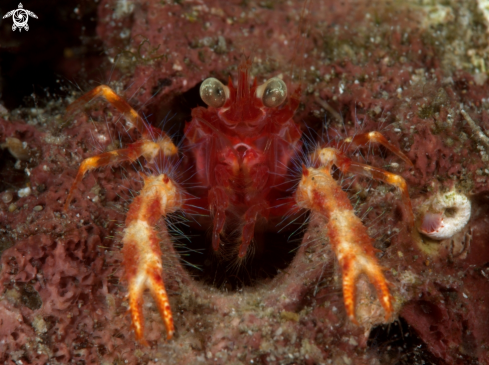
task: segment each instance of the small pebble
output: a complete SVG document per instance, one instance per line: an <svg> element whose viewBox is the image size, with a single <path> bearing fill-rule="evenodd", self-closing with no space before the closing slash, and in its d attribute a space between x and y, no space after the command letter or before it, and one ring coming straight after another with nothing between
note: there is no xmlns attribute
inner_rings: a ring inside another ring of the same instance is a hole
<svg viewBox="0 0 489 365"><path fill-rule="evenodd" d="M396 162L392 162L390 165L390 167L392 171L396 171L398 170L400 165L398 165L400 164Z"/></svg>
<svg viewBox="0 0 489 365"><path fill-rule="evenodd" d="M25 161L29 159L29 150L28 146L26 142L23 142L16 138L6 138L6 142L0 145L1 148L8 148L9 152L18 160L23 160Z"/></svg>
<svg viewBox="0 0 489 365"><path fill-rule="evenodd" d="M35 211L41 211L43 210L43 206L39 205L37 206L36 206L32 209Z"/></svg>

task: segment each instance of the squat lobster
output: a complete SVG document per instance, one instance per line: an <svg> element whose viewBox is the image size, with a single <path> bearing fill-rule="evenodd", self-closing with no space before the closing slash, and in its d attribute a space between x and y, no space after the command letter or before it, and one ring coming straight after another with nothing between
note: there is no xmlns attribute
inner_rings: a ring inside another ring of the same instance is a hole
<svg viewBox="0 0 489 365"><path fill-rule="evenodd" d="M209 108L199 107L192 110L192 120L185 126L185 148L182 153L164 132L145 123L135 110L107 86L102 85L82 96L68 107L67 113L71 115L95 97L102 96L119 111L141 134L141 139L126 148L104 153L85 159L81 164L64 206L67 211L77 185L87 171L104 166L136 161L142 156L150 165L180 154L186 155L184 169L193 168L193 180L200 186L199 191L185 190L167 174L159 172L144 177L144 187L130 205L123 234L123 259L128 285L129 307L136 338L145 345L142 310L142 294L146 287L151 291L166 327L168 340L172 338L174 331L173 319L163 279L162 254L158 236L154 228L160 217L180 210L189 211L186 201L193 194L192 204L210 211L213 216L212 249L218 252L228 242L222 242L222 233L238 229L241 233L237 254L239 258L245 257L255 232L255 224L259 218L279 217L302 208L326 217L329 238L340 265L343 277L343 292L347 315L355 323L355 286L358 275L365 273L373 284L388 320L392 313L392 299L387 282L377 261L371 239L361 221L356 215L347 195L330 175L333 164L342 171L370 177L396 186L401 192L408 224L413 227L413 215L407 187L403 178L378 168L352 161L345 154L346 149L376 142L384 146L412 167L410 160L378 132L365 133L319 149L311 155L311 166L302 168L302 175L296 191L292 194L282 186L295 183L288 173L292 161L301 149L301 130L292 118L299 105L300 87L288 97L286 83L274 77L258 87L256 79L250 87L249 78L250 60L240 63L237 86L229 79L227 87L215 78L206 79L200 87L201 97Z"/></svg>

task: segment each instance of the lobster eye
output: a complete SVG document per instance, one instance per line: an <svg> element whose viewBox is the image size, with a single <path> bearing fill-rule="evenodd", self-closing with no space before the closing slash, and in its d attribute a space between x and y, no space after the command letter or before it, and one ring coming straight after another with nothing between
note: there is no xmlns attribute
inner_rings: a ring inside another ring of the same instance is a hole
<svg viewBox="0 0 489 365"><path fill-rule="evenodd" d="M200 97L208 106L216 108L223 106L228 96L229 92L228 88L215 78L208 78L204 80L200 87Z"/></svg>
<svg viewBox="0 0 489 365"><path fill-rule="evenodd" d="M269 80L265 83L259 86L256 90L256 96L262 99L263 104L268 107L276 107L282 104L285 100L287 96L287 87L284 81L278 78L274 77Z"/></svg>

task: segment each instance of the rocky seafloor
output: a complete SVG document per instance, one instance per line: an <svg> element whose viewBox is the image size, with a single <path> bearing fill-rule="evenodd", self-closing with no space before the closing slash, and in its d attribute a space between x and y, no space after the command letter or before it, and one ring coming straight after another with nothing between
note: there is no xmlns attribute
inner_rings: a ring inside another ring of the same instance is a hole
<svg viewBox="0 0 489 365"><path fill-rule="evenodd" d="M61 96L36 91L35 104L0 110L0 360L7 364L206 364L489 364L489 165L489 133L487 55L489 25L483 1L407 2L265 1L148 1L140 2L104 0L92 6L102 54L76 55L68 48L60 65L61 78L68 79L81 69L97 65L100 75L81 84L84 92L99 83L108 84L154 125L161 125L180 140L184 123L190 120L190 109L199 104L197 93L200 82L211 75L222 80L236 76L237 66L245 55L253 60L252 74L260 81L281 74L290 87L302 85L301 105L295 118L305 133L306 143L379 130L415 164L410 168L384 148L370 147L354 151L352 157L405 177L418 225L424 203L440 191L455 189L471 199L471 219L461 232L443 241L410 238L397 189L363 178L343 177L356 210L372 236L394 298L395 314L388 324L373 290L365 279L358 281L358 327L346 318L341 288L341 274L330 248L322 219L311 214L301 236L278 235L257 266L250 263L250 271L267 273L247 281L247 271L218 270L218 280L204 266L217 267L213 254L189 255L185 238L179 237L176 251L170 244L163 247L166 280L177 333L170 342L150 294L145 294L146 335L150 348L136 343L127 311L126 290L121 262L121 233L128 205L141 186L141 165L127 165L91 171L80 184L68 212L63 212L64 201L82 159L123 146L138 138L114 108L99 100L71 120L64 118L65 107L83 93L69 86ZM267 267L280 248L291 252L278 267ZM208 242L202 238L203 245L195 250L209 250ZM205 229L190 232L194 235L208 235ZM8 89L1 89L6 101Z"/></svg>

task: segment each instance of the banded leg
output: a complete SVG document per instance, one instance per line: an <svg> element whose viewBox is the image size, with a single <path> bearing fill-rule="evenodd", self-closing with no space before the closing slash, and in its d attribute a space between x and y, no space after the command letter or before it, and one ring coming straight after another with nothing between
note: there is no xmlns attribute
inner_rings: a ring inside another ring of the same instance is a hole
<svg viewBox="0 0 489 365"><path fill-rule="evenodd" d="M139 196L134 199L129 208L125 223L126 227L123 233L123 262L128 283L128 291L129 307L136 339L144 345L148 345L144 338L144 320L142 311L143 293L145 289L149 289L155 301L166 328L167 334L167 339L171 339L174 332L174 325L171 310L162 275L162 252L160 248L160 240L154 228L159 218L182 208L184 197L179 187L170 179L163 174L158 176L149 176L144 178L144 186ZM169 239L166 231L162 235L162 239ZM167 230L164 225L161 229Z"/></svg>
<svg viewBox="0 0 489 365"><path fill-rule="evenodd" d="M100 154L96 156L83 160L78 171L74 182L71 187L63 209L67 210L75 188L82 179L86 172L96 168L119 164L123 162L133 162L142 156L152 163L160 152L163 156L172 156L177 154L178 150L169 137L163 132L146 124L134 109L123 99L107 86L101 85L90 91L79 98L67 107L67 116L73 115L86 104L96 97L103 97L129 120L142 134L142 140L131 144L126 148Z"/></svg>
<svg viewBox="0 0 489 365"><path fill-rule="evenodd" d="M404 216L407 218L408 228L410 231L414 226L414 217L411 202L409 195L408 188L405 179L399 175L391 173L376 167L352 161L349 165L344 167L338 166L343 173L348 172L367 177L392 185L396 187L401 193L402 204L404 212Z"/></svg>
<svg viewBox="0 0 489 365"><path fill-rule="evenodd" d="M378 143L386 148L401 159L411 167L414 166L407 156L398 148L392 144L379 132L375 131L372 132L364 133L357 135L353 137L349 137L341 141L334 143L331 147L344 151L343 147L347 148L347 149L360 147L365 146L372 142Z"/></svg>
<svg viewBox="0 0 489 365"><path fill-rule="evenodd" d="M158 140L154 142L150 140L143 140L131 144L126 148L103 153L83 160L81 163L74 181L70 189L64 205L64 209L66 212L72 199L75 188L83 178L86 172L101 167L112 165L117 165L124 162L133 162L142 156L151 163L160 152L167 156L175 155L178 151L176 147L171 140Z"/></svg>
<svg viewBox="0 0 489 365"><path fill-rule="evenodd" d="M357 135L353 137L349 137L334 144L338 146L334 164L344 173L349 172L377 180L394 186L398 188L402 195L402 201L404 209L404 214L408 221L409 230L414 227L414 217L408 191L407 185L404 179L400 176L370 165L360 163L353 161L344 155L339 148L345 146L348 148L364 146L371 142L376 142L388 149L411 167L415 166L403 152L393 145L380 133L375 131ZM320 153L324 150L320 150L313 153L313 158L322 163Z"/></svg>
<svg viewBox="0 0 489 365"><path fill-rule="evenodd" d="M325 216L328 220L327 226L329 239L340 265L342 271L344 300L347 314L352 321L357 323L355 316L355 294L357 277L361 274L365 274L374 286L378 297L384 309L386 321L392 315L392 298L382 270L376 259L372 240L368 235L367 230L359 218L355 216L353 207L347 195L336 182L331 175L330 171L333 164L339 167L345 169L351 161L338 150L331 148L325 148L317 152L321 165L317 168L303 168L302 178L295 195L298 206L309 209Z"/></svg>
<svg viewBox="0 0 489 365"><path fill-rule="evenodd" d="M127 121L128 121L142 134L143 138L154 139L165 136L165 134L160 130L149 125L139 116L138 112L131 107L129 103L119 96L109 87L105 85L100 85L80 97L68 106L66 110L65 119L69 120L87 104L97 97L102 97L122 114Z"/></svg>

